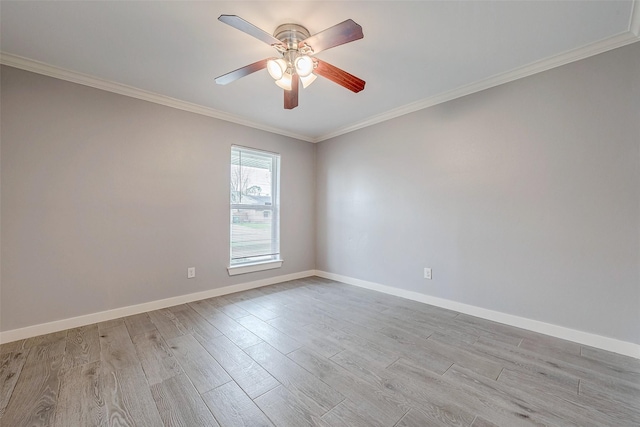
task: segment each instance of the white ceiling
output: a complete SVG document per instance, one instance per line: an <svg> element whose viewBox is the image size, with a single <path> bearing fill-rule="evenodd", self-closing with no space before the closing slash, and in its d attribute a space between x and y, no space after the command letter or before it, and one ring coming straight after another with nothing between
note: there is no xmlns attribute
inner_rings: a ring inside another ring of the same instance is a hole
<svg viewBox="0 0 640 427"><path fill-rule="evenodd" d="M172 105L310 141L316 141L449 99L638 40L638 6L630 1L371 1L223 2L157 1L57 2L2 1L0 8L2 62L8 64ZM280 24L290 22L305 25L313 34L351 17L363 27L364 39L318 53L318 57L367 81L366 89L357 95L321 77L300 93L299 107L290 111L283 109L283 93L264 70L222 87L215 84L214 77L275 54L270 46L216 20L220 14L236 14L270 33Z"/></svg>

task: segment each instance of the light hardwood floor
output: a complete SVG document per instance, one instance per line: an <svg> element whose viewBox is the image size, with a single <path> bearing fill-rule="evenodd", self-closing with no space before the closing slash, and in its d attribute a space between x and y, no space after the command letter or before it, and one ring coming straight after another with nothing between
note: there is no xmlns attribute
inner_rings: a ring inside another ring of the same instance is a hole
<svg viewBox="0 0 640 427"><path fill-rule="evenodd" d="M146 313L2 345L0 351L0 426L21 426L269 426L485 426L636 426L640 425L640 361L615 354L423 304L319 278L313 277Z"/></svg>

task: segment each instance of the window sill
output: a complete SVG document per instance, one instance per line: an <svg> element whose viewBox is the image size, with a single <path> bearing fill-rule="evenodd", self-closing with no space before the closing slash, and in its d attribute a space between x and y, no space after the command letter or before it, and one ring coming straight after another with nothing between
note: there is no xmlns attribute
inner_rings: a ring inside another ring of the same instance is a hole
<svg viewBox="0 0 640 427"><path fill-rule="evenodd" d="M250 264L246 264L228 267L228 274L231 276L248 273L261 271L278 268L282 267L283 260L277 260L273 261L269 261Z"/></svg>

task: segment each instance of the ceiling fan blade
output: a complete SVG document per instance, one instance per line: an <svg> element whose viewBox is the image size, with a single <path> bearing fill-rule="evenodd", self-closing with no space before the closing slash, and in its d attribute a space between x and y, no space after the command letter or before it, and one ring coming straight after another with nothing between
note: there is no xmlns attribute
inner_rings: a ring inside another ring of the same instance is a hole
<svg viewBox="0 0 640 427"><path fill-rule="evenodd" d="M317 62L317 66L314 70L314 73L330 80L356 93L360 92L364 89L366 82L363 80L345 71L326 62L313 58Z"/></svg>
<svg viewBox="0 0 640 427"><path fill-rule="evenodd" d="M295 72L292 76L292 88L290 91L284 90L284 108L289 110L294 108L298 106L299 77Z"/></svg>
<svg viewBox="0 0 640 427"><path fill-rule="evenodd" d="M282 44L282 42L274 37L270 34L259 28L236 15L222 15L217 19L231 26L256 38L272 46Z"/></svg>
<svg viewBox="0 0 640 427"><path fill-rule="evenodd" d="M299 47L306 45L310 46L312 49L314 54L343 44L363 38L362 26L349 19L309 37L299 43Z"/></svg>
<svg viewBox="0 0 640 427"><path fill-rule="evenodd" d="M263 69L267 67L267 63L271 58L267 58L248 65L215 78L215 82L220 85L225 85L250 74Z"/></svg>

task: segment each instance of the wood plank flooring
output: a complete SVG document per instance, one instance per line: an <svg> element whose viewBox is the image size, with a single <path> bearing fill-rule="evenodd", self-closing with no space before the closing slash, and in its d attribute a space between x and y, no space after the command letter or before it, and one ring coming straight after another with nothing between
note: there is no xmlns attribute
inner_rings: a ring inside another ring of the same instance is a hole
<svg viewBox="0 0 640 427"><path fill-rule="evenodd" d="M248 426L355 426L378 427L451 426L640 426L640 360L446 310L316 277L311 277L18 341L0 346L0 426Z"/></svg>

